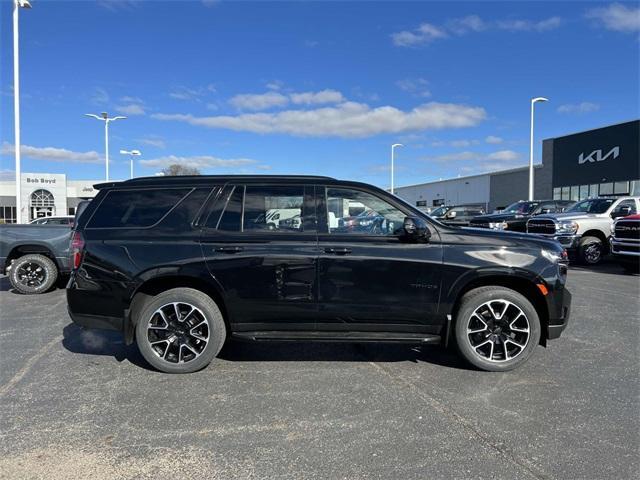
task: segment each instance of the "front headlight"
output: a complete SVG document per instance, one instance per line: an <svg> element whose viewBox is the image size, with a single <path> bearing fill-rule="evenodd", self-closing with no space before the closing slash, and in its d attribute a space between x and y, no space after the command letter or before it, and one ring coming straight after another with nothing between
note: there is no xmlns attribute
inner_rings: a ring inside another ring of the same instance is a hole
<svg viewBox="0 0 640 480"><path fill-rule="evenodd" d="M574 221L562 221L557 224L557 233L566 233L573 234L577 232L579 226L577 225L579 224Z"/></svg>
<svg viewBox="0 0 640 480"><path fill-rule="evenodd" d="M508 223L506 222L495 222L497 223L490 222L489 224L489 228L492 229L499 230L503 230L508 229Z"/></svg>

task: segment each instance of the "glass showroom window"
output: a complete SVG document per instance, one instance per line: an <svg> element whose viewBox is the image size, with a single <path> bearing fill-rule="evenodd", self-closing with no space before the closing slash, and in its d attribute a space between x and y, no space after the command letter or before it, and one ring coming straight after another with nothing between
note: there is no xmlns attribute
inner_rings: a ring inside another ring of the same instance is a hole
<svg viewBox="0 0 640 480"><path fill-rule="evenodd" d="M589 197L597 197L599 194L599 185L597 184L593 184L589 186Z"/></svg>
<svg viewBox="0 0 640 480"><path fill-rule="evenodd" d="M577 186L573 186L572 185L571 190L570 200L574 201L578 201L579 199L579 187Z"/></svg>
<svg viewBox="0 0 640 480"><path fill-rule="evenodd" d="M614 194L628 194L629 192L629 182L627 181L619 181L614 183Z"/></svg>
<svg viewBox="0 0 640 480"><path fill-rule="evenodd" d="M589 194L589 186L587 185L582 185L580 186L579 195L579 200L582 200L588 198Z"/></svg>
<svg viewBox="0 0 640 480"><path fill-rule="evenodd" d="M640 195L640 180L630 181L630 195Z"/></svg>
<svg viewBox="0 0 640 480"><path fill-rule="evenodd" d="M613 194L613 183L603 183L601 184L600 185L599 194L602 195L609 195Z"/></svg>
<svg viewBox="0 0 640 480"><path fill-rule="evenodd" d="M16 223L16 207L10 206L0 207L0 223Z"/></svg>
<svg viewBox="0 0 640 480"><path fill-rule="evenodd" d="M562 187L562 200L570 200L570 187Z"/></svg>
<svg viewBox="0 0 640 480"><path fill-rule="evenodd" d="M556 200L562 200L561 191L562 193L561 188L554 188L553 191L553 199Z"/></svg>

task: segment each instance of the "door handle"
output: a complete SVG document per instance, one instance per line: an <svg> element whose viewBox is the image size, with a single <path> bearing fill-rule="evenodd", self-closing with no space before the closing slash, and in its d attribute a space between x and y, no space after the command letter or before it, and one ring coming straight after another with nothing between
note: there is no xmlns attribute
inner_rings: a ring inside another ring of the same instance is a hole
<svg viewBox="0 0 640 480"><path fill-rule="evenodd" d="M238 253L242 251L243 251L243 247L237 246L225 246L221 247L216 247L215 250L216 252L225 253Z"/></svg>
<svg viewBox="0 0 640 480"><path fill-rule="evenodd" d="M344 255L351 254L353 250L346 248L334 248L328 247L324 249L325 253L327 253L337 255Z"/></svg>

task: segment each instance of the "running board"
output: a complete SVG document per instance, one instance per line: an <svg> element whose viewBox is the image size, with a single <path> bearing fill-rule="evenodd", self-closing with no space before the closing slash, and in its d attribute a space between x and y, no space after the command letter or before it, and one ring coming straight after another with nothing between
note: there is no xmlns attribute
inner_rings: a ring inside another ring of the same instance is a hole
<svg viewBox="0 0 640 480"><path fill-rule="evenodd" d="M392 343L433 344L441 344L441 336L421 333L387 332L343 332L305 331L255 331L253 332L233 332L232 337L239 340L256 341L307 341L330 342L369 342Z"/></svg>

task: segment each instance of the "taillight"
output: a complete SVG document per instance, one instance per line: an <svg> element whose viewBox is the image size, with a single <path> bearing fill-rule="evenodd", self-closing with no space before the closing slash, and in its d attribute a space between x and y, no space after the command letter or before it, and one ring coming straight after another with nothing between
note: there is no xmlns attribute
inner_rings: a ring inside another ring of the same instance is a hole
<svg viewBox="0 0 640 480"><path fill-rule="evenodd" d="M82 234L78 231L73 231L71 239L70 248L71 264L73 269L79 268L82 259L82 255L85 244Z"/></svg>

